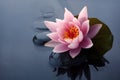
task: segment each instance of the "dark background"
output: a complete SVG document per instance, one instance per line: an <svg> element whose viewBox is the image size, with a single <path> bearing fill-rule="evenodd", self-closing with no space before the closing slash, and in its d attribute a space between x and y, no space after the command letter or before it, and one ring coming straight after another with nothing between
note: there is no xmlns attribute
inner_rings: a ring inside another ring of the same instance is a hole
<svg viewBox="0 0 120 80"><path fill-rule="evenodd" d="M48 58L52 49L41 46L42 47L36 46L34 45L32 41L33 36L39 32L36 32L35 28L39 27L40 28L45 28L44 24L43 23L44 20L53 20L54 22L55 17L63 19L64 7L66 7L75 15L77 15L82 8L87 4L88 8L89 17L96 17L108 25L112 32L114 36L114 40L113 47L110 51L109 50L105 56L110 62L110 64L109 64L103 68L100 69L100 71L96 71L91 65L90 69L91 67L92 80L120 80L120 57L120 41L120 11L120 1L118 0L0 0L0 80L68 80L67 76L66 75L58 77L55 77L55 73L53 73L51 68L48 63L49 59Z"/></svg>

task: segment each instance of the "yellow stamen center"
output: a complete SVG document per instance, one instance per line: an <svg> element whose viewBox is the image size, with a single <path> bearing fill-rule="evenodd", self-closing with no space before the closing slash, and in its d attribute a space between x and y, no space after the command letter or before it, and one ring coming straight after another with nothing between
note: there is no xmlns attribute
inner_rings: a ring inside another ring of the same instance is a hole
<svg viewBox="0 0 120 80"><path fill-rule="evenodd" d="M66 39L73 39L77 37L79 35L79 31L77 27L73 26L72 25L69 29L65 30L64 35L63 33L63 38Z"/></svg>

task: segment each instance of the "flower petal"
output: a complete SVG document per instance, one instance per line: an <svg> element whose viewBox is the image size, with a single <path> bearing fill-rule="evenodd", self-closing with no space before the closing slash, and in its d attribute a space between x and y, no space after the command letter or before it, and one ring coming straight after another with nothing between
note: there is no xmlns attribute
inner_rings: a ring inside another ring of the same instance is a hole
<svg viewBox="0 0 120 80"><path fill-rule="evenodd" d="M90 38L89 37L85 37L81 43L82 44L80 44L82 48L90 48L94 45L93 44Z"/></svg>
<svg viewBox="0 0 120 80"><path fill-rule="evenodd" d="M66 8L65 7L64 19L64 20L71 21L74 17L72 13Z"/></svg>
<svg viewBox="0 0 120 80"><path fill-rule="evenodd" d="M61 25L61 26L57 28L57 32L60 39L63 40L63 36L65 31L67 30L68 26L67 27L68 23L65 22L67 21L62 21L60 25Z"/></svg>
<svg viewBox="0 0 120 80"><path fill-rule="evenodd" d="M87 6L85 6L81 11L79 14L78 19L82 24L84 21L88 19Z"/></svg>
<svg viewBox="0 0 120 80"><path fill-rule="evenodd" d="M79 41L80 43L83 39L83 34L80 30L79 32Z"/></svg>
<svg viewBox="0 0 120 80"><path fill-rule="evenodd" d="M62 22L63 20L56 18L56 22Z"/></svg>
<svg viewBox="0 0 120 80"><path fill-rule="evenodd" d="M64 28L62 27L60 28L58 28L57 31L59 38L63 40Z"/></svg>
<svg viewBox="0 0 120 80"><path fill-rule="evenodd" d="M84 36L86 36L89 30L89 20L85 20L87 21L83 22L81 30L82 31Z"/></svg>
<svg viewBox="0 0 120 80"><path fill-rule="evenodd" d="M74 40L71 39L64 39L65 42L69 44Z"/></svg>
<svg viewBox="0 0 120 80"><path fill-rule="evenodd" d="M58 27L59 27L63 26L64 20L58 19L56 17L56 23Z"/></svg>
<svg viewBox="0 0 120 80"><path fill-rule="evenodd" d="M95 37L97 33L98 33L102 26L102 24L96 24L94 25L93 25L90 29L88 33L88 36L91 38Z"/></svg>
<svg viewBox="0 0 120 80"><path fill-rule="evenodd" d="M56 46L53 50L53 52L58 53L60 53L68 51L70 49L66 46L68 45L62 44L60 44Z"/></svg>
<svg viewBox="0 0 120 80"><path fill-rule="evenodd" d="M64 40L59 38L58 41L63 44L69 44Z"/></svg>
<svg viewBox="0 0 120 80"><path fill-rule="evenodd" d="M50 31L55 32L57 27L55 22L48 21L44 21L44 23Z"/></svg>
<svg viewBox="0 0 120 80"><path fill-rule="evenodd" d="M80 30L81 29L81 25L79 21L77 20L79 19L73 18L74 25L75 23L78 27L79 25Z"/></svg>
<svg viewBox="0 0 120 80"><path fill-rule="evenodd" d="M58 37L59 39L57 32L55 32L47 34L48 37L54 41L58 41Z"/></svg>
<svg viewBox="0 0 120 80"><path fill-rule="evenodd" d="M79 45L79 39L78 41L79 37L78 37L74 39L73 40L68 46L70 49L74 49L78 47Z"/></svg>
<svg viewBox="0 0 120 80"><path fill-rule="evenodd" d="M80 53L81 49L81 47L79 47L75 49L71 49L69 53L72 58L74 58Z"/></svg>
<svg viewBox="0 0 120 80"><path fill-rule="evenodd" d="M49 47L54 47L60 44L61 43L57 42L51 40L51 41L48 42L43 45Z"/></svg>

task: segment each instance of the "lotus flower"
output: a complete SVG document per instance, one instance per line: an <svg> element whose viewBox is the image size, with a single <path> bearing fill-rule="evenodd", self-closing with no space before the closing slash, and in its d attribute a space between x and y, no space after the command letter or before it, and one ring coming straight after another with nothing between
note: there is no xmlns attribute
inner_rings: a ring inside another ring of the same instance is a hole
<svg viewBox="0 0 120 80"><path fill-rule="evenodd" d="M65 8L64 18L63 20L59 19L56 19L56 22L46 21L44 22L47 27L47 28L52 32L46 35L52 40L48 42L44 45L50 47L54 47L53 52L58 53L62 53L68 51L69 51L69 55L73 58L75 58L80 52L82 48L86 49L90 48L94 45L91 39L96 36L96 35L99 31L102 26L102 24L96 24L91 27L90 26L88 16L87 9L86 5L81 11L78 16L78 19L75 17L73 15L69 10Z"/></svg>

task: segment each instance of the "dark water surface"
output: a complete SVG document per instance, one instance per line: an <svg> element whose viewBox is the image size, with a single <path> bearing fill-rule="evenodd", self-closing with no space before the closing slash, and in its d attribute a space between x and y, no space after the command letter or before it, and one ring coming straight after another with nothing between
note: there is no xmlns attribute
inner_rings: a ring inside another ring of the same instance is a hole
<svg viewBox="0 0 120 80"><path fill-rule="evenodd" d="M103 68L100 69L100 71L96 71L91 65L91 70L92 80L120 80L120 57L120 27L120 9L119 11L120 5L119 6L120 1L118 0L93 0L95 1L89 0L90 1L84 0L0 0L0 80L69 80L66 75L56 77L48 63L49 59L48 58L52 49L41 46L37 46L33 44L32 39L35 34L37 34L35 28L45 28L44 24L43 23L44 20L50 20L54 21L55 18L63 18L64 8L65 7L67 7L70 11L76 15L82 9L84 5L88 6L89 17L96 17L107 24L111 30L114 36L114 39L113 48L104 56L109 60L110 64L109 64ZM84 76L83 79L84 80Z"/></svg>

